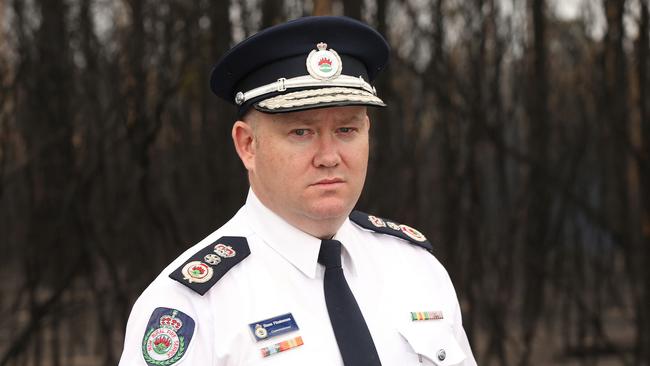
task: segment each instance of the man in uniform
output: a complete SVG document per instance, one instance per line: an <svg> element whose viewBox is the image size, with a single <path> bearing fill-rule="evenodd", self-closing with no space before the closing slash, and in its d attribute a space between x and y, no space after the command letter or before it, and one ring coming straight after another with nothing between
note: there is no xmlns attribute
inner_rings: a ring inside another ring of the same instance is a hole
<svg viewBox="0 0 650 366"><path fill-rule="evenodd" d="M135 303L128 322L120 365L330 365L476 365L462 325L458 300L448 274L432 254L432 245L417 229L353 210L364 185L369 151L369 122L367 106L385 106L370 84L388 61L389 47L381 35L365 24L345 17L307 17L266 29L233 47L213 69L210 84L215 94L238 106L239 118L232 127L233 143L248 173L250 188L246 203L230 221L181 255L160 274Z"/></svg>

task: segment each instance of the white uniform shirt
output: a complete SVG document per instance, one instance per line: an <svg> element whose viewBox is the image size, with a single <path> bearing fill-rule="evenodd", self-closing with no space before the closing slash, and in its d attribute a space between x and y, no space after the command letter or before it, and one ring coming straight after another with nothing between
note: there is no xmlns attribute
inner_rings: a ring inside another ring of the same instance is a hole
<svg viewBox="0 0 650 366"><path fill-rule="evenodd" d="M250 190L246 203L228 223L185 252L165 269L143 293L135 303L127 325L124 350L120 362L121 366L146 366L142 348L146 341L147 325L154 309L162 307L178 310L194 320L195 326L192 338L183 350L182 358L173 364L220 366L251 365L343 365L325 303L323 288L324 267L317 263L321 240L300 231L266 208ZM334 238L342 243L342 265L346 279L360 307L383 365L476 365L462 325L460 310L454 288L446 271L436 258L422 248L396 237L367 230L346 219ZM187 259L222 236L241 236L247 239L251 254L231 269L202 296L168 276L171 272L184 265ZM257 342L249 328L249 324L291 312L299 330ZM298 336L302 337L303 345L266 357L262 356L261 349ZM410 312L435 312L442 315L442 319L413 321Z"/></svg>

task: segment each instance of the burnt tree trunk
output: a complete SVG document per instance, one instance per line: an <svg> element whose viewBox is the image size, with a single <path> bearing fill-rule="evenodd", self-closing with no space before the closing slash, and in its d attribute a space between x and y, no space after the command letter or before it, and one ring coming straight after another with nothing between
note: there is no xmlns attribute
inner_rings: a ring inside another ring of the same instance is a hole
<svg viewBox="0 0 650 366"><path fill-rule="evenodd" d="M532 23L532 44L529 74L529 92L527 100L527 108L529 124L528 147L532 163L528 174L528 201L524 247L524 291L522 315L523 343L523 351L519 364L523 366L530 364L533 345L539 318L544 307L544 289L546 282L546 267L548 254L550 249L546 233L548 229L550 211L551 197L546 181L550 125L548 109L548 91L545 0L530 0Z"/></svg>
<svg viewBox="0 0 650 366"><path fill-rule="evenodd" d="M344 11L344 15L355 19L361 20L361 16L362 6L363 1L359 0L343 0Z"/></svg>
<svg viewBox="0 0 650 366"><path fill-rule="evenodd" d="M650 12L647 0L641 0L639 31L637 42L637 66L639 97L638 104L641 134L641 147L640 156L637 161L638 170L640 174L641 216L641 233L640 254L641 261L640 286L636 309L637 318L636 326L635 364L644 365L650 365L650 316L647 311L647 306L650 302L650 107L648 99L648 87L650 86L648 53L650 28Z"/></svg>

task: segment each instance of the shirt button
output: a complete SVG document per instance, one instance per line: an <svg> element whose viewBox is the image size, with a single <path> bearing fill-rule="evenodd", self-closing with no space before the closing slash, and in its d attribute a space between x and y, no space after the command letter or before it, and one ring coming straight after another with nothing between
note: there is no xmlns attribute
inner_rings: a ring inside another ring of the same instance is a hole
<svg viewBox="0 0 650 366"><path fill-rule="evenodd" d="M446 357L446 353L444 349L440 349L437 353L437 357L440 361L444 361Z"/></svg>

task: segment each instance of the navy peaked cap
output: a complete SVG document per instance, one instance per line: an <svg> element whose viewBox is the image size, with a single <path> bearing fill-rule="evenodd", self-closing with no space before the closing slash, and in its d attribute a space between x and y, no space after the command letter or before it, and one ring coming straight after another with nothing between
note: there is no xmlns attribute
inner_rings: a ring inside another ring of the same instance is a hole
<svg viewBox="0 0 650 366"><path fill-rule="evenodd" d="M334 16L314 16L301 18L262 30L231 48L213 68L210 79L211 90L218 96L239 107L239 112L242 116L251 106L265 113L275 113L331 106L358 105L385 106L382 100L377 97L372 82L388 62L389 47L385 39L375 30L366 24L351 18Z"/></svg>

